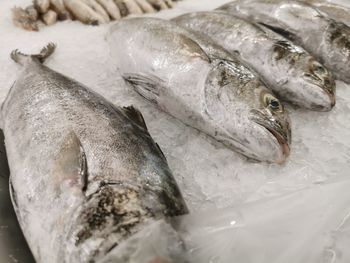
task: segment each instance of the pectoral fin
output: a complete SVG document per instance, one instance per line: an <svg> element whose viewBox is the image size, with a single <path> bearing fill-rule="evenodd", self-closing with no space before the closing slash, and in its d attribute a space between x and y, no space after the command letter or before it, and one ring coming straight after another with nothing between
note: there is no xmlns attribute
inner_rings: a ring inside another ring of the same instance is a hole
<svg viewBox="0 0 350 263"><path fill-rule="evenodd" d="M158 105L158 101L161 89L164 88L164 81L159 78L155 76L148 76L141 74L135 74L131 73L129 74L124 74L123 77L125 81L132 85L136 92L137 92L146 99Z"/></svg>
<svg viewBox="0 0 350 263"><path fill-rule="evenodd" d="M74 132L70 132L64 139L56 158L54 162L54 169L53 171L56 183L56 190L62 189L64 187L79 189L81 191L85 191L87 187L87 165L86 156L80 141L76 134Z"/></svg>
<svg viewBox="0 0 350 263"><path fill-rule="evenodd" d="M146 130L147 130L147 127L143 117L140 111L133 107L134 106L129 106L127 107L123 107L124 111L128 117Z"/></svg>

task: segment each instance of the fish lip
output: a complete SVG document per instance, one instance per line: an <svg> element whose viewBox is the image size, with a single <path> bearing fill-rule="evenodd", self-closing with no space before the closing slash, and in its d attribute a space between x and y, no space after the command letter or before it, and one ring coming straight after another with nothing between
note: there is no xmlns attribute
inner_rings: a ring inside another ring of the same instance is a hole
<svg viewBox="0 0 350 263"><path fill-rule="evenodd" d="M323 93L329 97L330 103L329 107L326 108L322 107L324 109L319 111L329 111L335 106L336 102L336 83L334 78L332 74L330 73L326 73L329 75L321 77L314 73L307 73L309 74L304 74L304 79L305 77L306 81L311 82L311 84L315 85L321 89Z"/></svg>
<svg viewBox="0 0 350 263"><path fill-rule="evenodd" d="M281 164L285 162L287 158L290 154L290 143L287 136L287 138L281 133L283 132L278 131L271 126L261 121L255 119L254 122L265 129L266 130L271 134L272 134L275 139L276 139L282 150L282 153L283 157L279 160L276 161L277 164Z"/></svg>
<svg viewBox="0 0 350 263"><path fill-rule="evenodd" d="M288 142L285 139L283 135L270 127L258 123L259 125L263 127L274 136L277 141L282 149L283 158L282 159L277 161L278 164L283 164L290 154L290 146Z"/></svg>
<svg viewBox="0 0 350 263"><path fill-rule="evenodd" d="M334 92L329 92L331 91L327 90L325 91L328 96L329 96L331 103L331 108L333 108L335 106L336 102L336 97Z"/></svg>
<svg viewBox="0 0 350 263"><path fill-rule="evenodd" d="M330 103L330 108L329 110L333 108L334 107L336 103L336 99L335 90L336 85L334 81L334 80L329 82L331 83L328 85L322 84L324 85L315 84L320 87L325 94L329 97Z"/></svg>

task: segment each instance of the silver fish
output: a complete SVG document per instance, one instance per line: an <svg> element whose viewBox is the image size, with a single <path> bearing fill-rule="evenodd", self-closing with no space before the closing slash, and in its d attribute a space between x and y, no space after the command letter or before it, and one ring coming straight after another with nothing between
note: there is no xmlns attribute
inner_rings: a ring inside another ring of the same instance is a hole
<svg viewBox="0 0 350 263"><path fill-rule="evenodd" d="M28 56L16 51L11 53L11 58L23 66L23 70L12 87L3 105L1 114L11 175L10 182L12 201L22 229L37 262L97 262L130 236L137 232L153 221L187 213L187 208L160 148L152 139L148 132L141 113L133 107L116 107L83 85L56 72L41 64L54 50L54 45L50 44L37 55Z"/></svg>
<svg viewBox="0 0 350 263"><path fill-rule="evenodd" d="M309 52L318 59L323 64L332 71L335 77L350 84L350 28L343 23L334 20L325 16L317 9L307 4L296 1L284 0L238 0L225 5L218 9L239 17L262 24L305 48Z"/></svg>
<svg viewBox="0 0 350 263"><path fill-rule="evenodd" d="M335 82L331 73L304 50L289 41L278 40L270 37L260 28L244 20L232 16L228 14L216 12L200 12L196 13L189 13L173 19L178 24L194 30L199 33L204 33L232 53L238 53L264 80L273 91L281 98L299 106L314 110L326 111L330 110L335 104Z"/></svg>
<svg viewBox="0 0 350 263"><path fill-rule="evenodd" d="M323 0L303 0L301 1L309 4L313 6L333 19L337 21L339 21L347 25L348 26L350 26L350 8L334 3Z"/></svg>
<svg viewBox="0 0 350 263"><path fill-rule="evenodd" d="M207 37L202 37L183 28L170 21L152 18L134 18L119 22L111 27L108 39L110 44L111 55L118 64L120 72L124 78L139 94L157 105L161 109L193 127L198 129L244 155L257 160L280 163L284 161L289 154L290 136L290 121L288 115L283 106L275 96L265 86L256 75L237 58L213 42Z"/></svg>

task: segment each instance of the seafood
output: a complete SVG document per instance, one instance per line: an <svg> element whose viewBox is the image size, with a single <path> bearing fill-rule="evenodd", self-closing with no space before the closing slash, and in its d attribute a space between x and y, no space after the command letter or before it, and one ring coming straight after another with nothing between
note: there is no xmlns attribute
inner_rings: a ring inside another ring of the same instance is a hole
<svg viewBox="0 0 350 263"><path fill-rule="evenodd" d="M346 82L350 84L350 28L343 23L334 20L325 16L318 10L307 4L296 1L284 0L238 0L225 5L217 9L233 15L259 23L267 27L300 45L329 69L331 70L336 78Z"/></svg>
<svg viewBox="0 0 350 263"><path fill-rule="evenodd" d="M81 0L63 0L66 8L71 13L73 17L86 24L96 25L97 24L101 24L105 23L105 21L103 17L92 9L91 7Z"/></svg>
<svg viewBox="0 0 350 263"><path fill-rule="evenodd" d="M156 11L152 5L148 2L145 0L136 0L137 3L140 7L144 13L152 13L156 12Z"/></svg>
<svg viewBox="0 0 350 263"><path fill-rule="evenodd" d="M29 31L38 31L38 22L37 24L38 17L38 13L34 7L32 6L28 6L28 7L24 9L20 7L14 7L12 10L12 17L13 23L17 26Z"/></svg>
<svg viewBox="0 0 350 263"><path fill-rule="evenodd" d="M42 15L42 19L46 25L53 25L57 20L57 13L51 10L48 11L48 12Z"/></svg>
<svg viewBox="0 0 350 263"><path fill-rule="evenodd" d="M103 22L106 23L110 21L110 20L109 16L107 12L97 1L93 0L82 0L82 1L95 11L98 14L103 18Z"/></svg>
<svg viewBox="0 0 350 263"><path fill-rule="evenodd" d="M136 0L124 0L122 1L126 8L129 12L129 14L141 14L143 13L141 8L140 7L135 1Z"/></svg>
<svg viewBox="0 0 350 263"><path fill-rule="evenodd" d="M34 6L29 6L25 9L16 7L12 9L13 23L17 26L29 31L38 31L38 26L37 22L38 18L34 20L32 18L32 8L35 12L39 13L41 18L46 25L51 25L58 20L75 19L80 21L85 24L96 25L107 23L113 20L118 20L129 15L140 15L146 13L154 13L159 10L171 8L175 6L173 0L34 0ZM54 12L56 13L56 19L54 14Z"/></svg>
<svg viewBox="0 0 350 263"><path fill-rule="evenodd" d="M33 3L35 7L38 11L40 13L45 13L49 10L50 6L50 0L34 0Z"/></svg>
<svg viewBox="0 0 350 263"><path fill-rule="evenodd" d="M120 10L119 9L116 4L115 4L113 0L97 0L100 5L104 8L112 19L117 20L121 18Z"/></svg>
<svg viewBox="0 0 350 263"><path fill-rule="evenodd" d="M71 17L70 13L67 11L64 5L63 0L50 0L51 7L57 14L57 16L59 20L63 20L70 19Z"/></svg>
<svg viewBox="0 0 350 263"><path fill-rule="evenodd" d="M290 127L288 114L281 103L265 86L255 74L236 57L214 43L207 37L203 37L178 26L174 22L152 18L134 18L120 21L111 27L108 39L111 51L111 55L117 62L118 69L124 78L139 94L155 104L161 109L191 126L200 130L231 148L246 156L256 160L282 163L289 154L290 136Z"/></svg>
<svg viewBox="0 0 350 263"><path fill-rule="evenodd" d="M168 6L166 2L164 1L166 0L147 0L148 2L158 10L161 10L168 9Z"/></svg>
<svg viewBox="0 0 350 263"><path fill-rule="evenodd" d="M197 13L189 13L173 19L178 24L207 35L232 53L238 53L264 80L273 91L281 98L299 106L314 110L327 111L331 109L335 104L335 82L331 73L304 50L290 42L271 38L262 30L258 27L246 21L224 13L214 12L199 12Z"/></svg>
<svg viewBox="0 0 350 263"><path fill-rule="evenodd" d="M302 0L302 1L311 5L315 7L329 16L334 20L342 22L348 26L350 26L350 8L334 3L322 0Z"/></svg>
<svg viewBox="0 0 350 263"><path fill-rule="evenodd" d="M9 92L2 106L1 115L10 170L10 186L12 201L22 229L37 262L97 262L101 260L131 236L150 224L169 217L187 213L187 208L162 152L149 134L141 113L131 106L122 108L115 106L83 85L41 64L54 50L54 45L50 44L37 55L25 55L17 51L11 52L12 59L23 66L23 70ZM124 256L123 260L111 262L128 262Z"/></svg>

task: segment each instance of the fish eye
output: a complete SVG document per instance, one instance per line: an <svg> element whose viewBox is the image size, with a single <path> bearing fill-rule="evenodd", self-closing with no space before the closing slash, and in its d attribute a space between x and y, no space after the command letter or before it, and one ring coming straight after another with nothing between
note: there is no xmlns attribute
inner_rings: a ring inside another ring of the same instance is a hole
<svg viewBox="0 0 350 263"><path fill-rule="evenodd" d="M271 110L276 111L281 111L283 109L281 104L279 100L277 98L270 94L265 94L264 97L265 106L269 107Z"/></svg>
<svg viewBox="0 0 350 263"><path fill-rule="evenodd" d="M274 99L273 98L270 102L270 107L274 109L278 109L280 105L278 101Z"/></svg>
<svg viewBox="0 0 350 263"><path fill-rule="evenodd" d="M325 70L324 66L317 62L314 62L312 68L312 70L316 73L321 74L325 74L326 72L326 68Z"/></svg>

